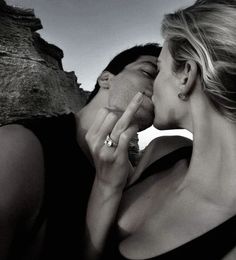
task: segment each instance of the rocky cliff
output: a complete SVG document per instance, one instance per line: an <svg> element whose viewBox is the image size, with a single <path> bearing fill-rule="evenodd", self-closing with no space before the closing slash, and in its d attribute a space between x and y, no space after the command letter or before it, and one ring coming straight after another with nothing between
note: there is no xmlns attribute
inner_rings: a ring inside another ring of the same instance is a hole
<svg viewBox="0 0 236 260"><path fill-rule="evenodd" d="M26 10L9 6L2 0L0 0L0 112L0 125L24 118L48 116L63 114L78 111L84 104L89 92L83 90L77 82L77 78L73 72L64 72L62 65L63 51L57 47L44 41L37 32L42 26L40 20L35 17L33 10L28 9Z"/></svg>
<svg viewBox="0 0 236 260"><path fill-rule="evenodd" d="M77 78L74 72L65 72L62 65L63 51L59 48L52 44L47 43L36 31L42 28L41 20L35 17L33 10L29 9L24 10L19 8L9 6L2 0L0 0L0 125L8 124L20 119L43 117L44 116L48 117L78 111L86 102L89 92L83 90L77 82ZM139 158L138 140L136 135L130 145L129 153L132 163L136 164Z"/></svg>

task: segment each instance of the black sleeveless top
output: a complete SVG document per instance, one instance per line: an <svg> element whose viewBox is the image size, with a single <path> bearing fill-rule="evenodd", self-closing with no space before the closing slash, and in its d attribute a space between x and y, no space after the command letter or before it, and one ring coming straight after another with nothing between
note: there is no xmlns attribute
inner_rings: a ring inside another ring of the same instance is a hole
<svg viewBox="0 0 236 260"><path fill-rule="evenodd" d="M56 117L26 120L17 122L32 131L40 141L43 149L45 168L45 191L44 202L33 231L31 238L36 235L44 220L47 219L47 223L45 249L41 258L42 260L51 259L82 259L82 254L84 246L85 222L86 207L93 182L95 174L95 170L77 143L76 138L76 128L75 119L73 114L57 116Z"/></svg>
<svg viewBox="0 0 236 260"><path fill-rule="evenodd" d="M191 241L180 246L170 251L155 257L145 259L147 260L212 260L219 260L223 258L232 248L236 246L236 215L213 229ZM184 158L190 161L191 156L192 152L192 147L182 147L164 156L158 160L154 162L145 170L141 176L132 186L136 184L149 176L156 173L161 170L168 168L175 164L179 160ZM111 245L112 251L107 248L106 257L103 258L108 260L107 255L110 255L109 259L123 260L128 259L121 255L118 249L113 245ZM120 243L116 237L116 244Z"/></svg>

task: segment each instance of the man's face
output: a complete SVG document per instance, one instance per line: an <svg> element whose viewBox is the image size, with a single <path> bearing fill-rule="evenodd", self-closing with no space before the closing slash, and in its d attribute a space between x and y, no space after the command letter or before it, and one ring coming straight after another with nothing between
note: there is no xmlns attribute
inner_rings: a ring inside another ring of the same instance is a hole
<svg viewBox="0 0 236 260"><path fill-rule="evenodd" d="M123 112L133 97L137 92L144 92L144 99L141 106L137 112L135 120L138 124L141 131L152 125L154 116L153 105L151 99L153 91L153 83L157 74L157 57L146 55L141 56L135 61L129 64L118 74L113 77L110 81L110 85L108 105L111 108Z"/></svg>

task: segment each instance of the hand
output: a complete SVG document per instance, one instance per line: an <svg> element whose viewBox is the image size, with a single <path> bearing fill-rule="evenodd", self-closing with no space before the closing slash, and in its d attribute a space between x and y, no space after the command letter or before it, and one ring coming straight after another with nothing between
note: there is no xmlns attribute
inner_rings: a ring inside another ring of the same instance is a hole
<svg viewBox="0 0 236 260"><path fill-rule="evenodd" d="M106 108L100 110L95 121L85 136L96 167L96 180L113 189L121 189L123 190L129 177L134 171L132 166L128 158L128 149L130 140L138 130L138 126L132 124L132 120L136 112L140 106L143 100L143 94L139 92L133 98L123 114L119 119L118 115ZM108 135L110 135L111 140L116 144L109 147L103 143Z"/></svg>

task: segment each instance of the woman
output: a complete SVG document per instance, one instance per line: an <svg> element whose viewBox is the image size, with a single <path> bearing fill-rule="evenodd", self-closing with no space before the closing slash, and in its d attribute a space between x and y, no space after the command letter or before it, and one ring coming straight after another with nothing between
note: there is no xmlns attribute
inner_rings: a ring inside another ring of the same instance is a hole
<svg viewBox="0 0 236 260"><path fill-rule="evenodd" d="M162 25L162 31L165 41L158 62L159 73L154 83L154 92L152 98L155 108L154 126L159 129L185 128L193 133L193 149L190 163L186 160L177 160L170 168L158 168L150 174L141 173L142 181L137 181L141 171L153 160L153 151L159 148L152 145L138 167L134 175L127 159L127 146L128 142L137 129L130 123L133 115L142 101L142 94L136 95L124 114L117 122L110 112L95 122L87 137L96 165L97 174L90 199L87 216L88 233L95 257L103 250L105 242L111 231L117 217L120 235L118 259L235 259L233 248L236 244L236 176L235 164L236 156L236 48L236 1L206 1L202 0L187 8L165 16ZM111 147L102 144L107 135Z"/></svg>

